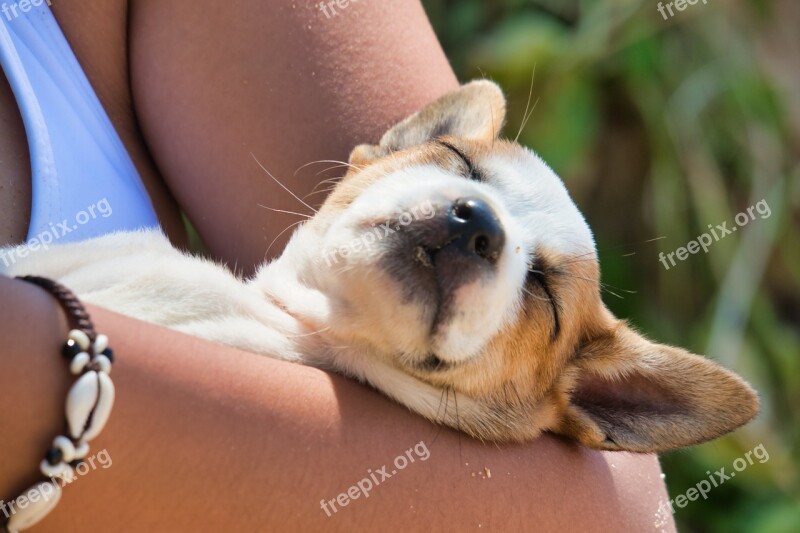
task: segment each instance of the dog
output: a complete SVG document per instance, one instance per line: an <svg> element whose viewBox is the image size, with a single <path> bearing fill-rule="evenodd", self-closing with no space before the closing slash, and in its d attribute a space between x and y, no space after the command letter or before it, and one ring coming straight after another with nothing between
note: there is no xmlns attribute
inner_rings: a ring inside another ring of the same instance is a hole
<svg viewBox="0 0 800 533"><path fill-rule="evenodd" d="M297 229L280 257L261 266L251 279L241 280L222 265L175 250L159 230L119 233L30 253L5 269L5 275L41 275L59 280L86 301L120 313L218 343L290 361L339 372L368 383L423 417L489 441L528 441L548 430L595 449L658 452L698 444L723 435L750 421L758 412L758 394L737 375L698 355L646 339L609 311L600 298L599 267L592 232L557 175L530 149L499 137L507 104L499 86L482 79L463 85L392 127L376 145L359 145L351 153L348 169L315 216Z"/></svg>

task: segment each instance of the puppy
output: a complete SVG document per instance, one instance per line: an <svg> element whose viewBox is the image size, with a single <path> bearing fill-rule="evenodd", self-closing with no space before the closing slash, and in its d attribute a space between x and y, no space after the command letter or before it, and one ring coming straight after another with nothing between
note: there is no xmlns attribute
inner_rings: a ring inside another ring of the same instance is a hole
<svg viewBox="0 0 800 533"><path fill-rule="evenodd" d="M597 449L657 452L697 444L720 436L750 421L758 411L757 394L738 376L699 356L647 340L611 314L600 299L598 262L591 231L556 174L529 149L497 137L506 113L502 91L489 81L475 81L442 98L391 128L376 145L360 145L351 153L349 170L316 215L296 231L281 257L261 267L252 279L241 280L219 264L176 251L159 231L120 233L31 253L4 270L6 275L34 274L58 279L84 300L130 316L212 341L278 358L337 371L366 382L420 415L490 441L525 441L550 430Z"/></svg>

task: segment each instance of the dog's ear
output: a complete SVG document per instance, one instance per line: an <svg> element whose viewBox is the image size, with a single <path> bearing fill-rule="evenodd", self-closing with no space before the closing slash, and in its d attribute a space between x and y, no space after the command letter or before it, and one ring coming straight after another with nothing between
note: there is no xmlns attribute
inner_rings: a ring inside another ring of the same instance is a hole
<svg viewBox="0 0 800 533"><path fill-rule="evenodd" d="M758 398L754 390L739 377L707 359L676 348L650 342L620 322L614 330L584 346L576 359L565 415L557 431L593 448L639 452L657 452L694 445L719 437L750 421L758 412Z"/></svg>
<svg viewBox="0 0 800 533"><path fill-rule="evenodd" d="M405 119L386 132L378 145L358 145L350 155L350 162L355 165L364 164L397 151L421 145L434 138L445 135L469 139L490 140L498 136L504 120L506 101L501 89L494 83L487 80L477 80L464 85L457 90L441 97L421 110Z"/></svg>

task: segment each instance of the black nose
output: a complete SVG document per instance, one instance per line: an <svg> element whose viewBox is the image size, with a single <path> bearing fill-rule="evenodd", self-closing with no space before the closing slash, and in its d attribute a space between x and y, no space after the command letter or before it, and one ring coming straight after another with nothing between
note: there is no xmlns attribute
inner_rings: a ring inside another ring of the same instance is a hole
<svg viewBox="0 0 800 533"><path fill-rule="evenodd" d="M491 208L484 200L477 198L463 198L454 202L448 219L448 230L452 239L449 245L454 246L466 253L475 254L489 261L496 261L500 254L505 242L505 233L497 217Z"/></svg>

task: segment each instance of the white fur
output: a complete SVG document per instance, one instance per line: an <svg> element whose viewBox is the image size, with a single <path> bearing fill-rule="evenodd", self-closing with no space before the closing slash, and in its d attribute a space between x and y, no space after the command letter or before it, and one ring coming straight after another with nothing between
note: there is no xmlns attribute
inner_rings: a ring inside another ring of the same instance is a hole
<svg viewBox="0 0 800 533"><path fill-rule="evenodd" d="M589 228L554 173L535 155L522 148L510 155L495 154L479 162L488 180L481 184L430 165L413 165L375 181L344 211L298 228L281 258L262 266L252 280L241 280L221 265L176 251L159 232L118 233L75 244L60 245L19 256L21 248L0 250L16 259L1 271L7 275L35 274L60 280L86 301L146 321L216 342L273 357L334 369L366 381L420 414L455 426L459 423L451 407L440 413L442 390L418 380L404 369L408 358L419 359L432 352L447 362L462 362L478 356L491 338L518 317L531 254L541 245L569 254L593 253L594 245ZM375 224L430 201L444 204L466 196L481 196L495 211L506 232L506 243L492 276L459 287L455 295L458 311L447 324L431 335L431 310L402 298L403 288L378 266L386 244L380 240L327 265L322 252L347 245ZM460 420L472 419L479 427L487 413L479 402L461 395Z"/></svg>

